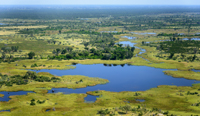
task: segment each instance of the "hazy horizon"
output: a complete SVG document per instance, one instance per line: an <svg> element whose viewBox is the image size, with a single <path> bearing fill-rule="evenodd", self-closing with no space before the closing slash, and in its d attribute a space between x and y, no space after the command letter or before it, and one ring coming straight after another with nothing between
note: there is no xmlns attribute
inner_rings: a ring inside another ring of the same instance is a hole
<svg viewBox="0 0 200 116"><path fill-rule="evenodd" d="M93 0L76 0L72 1L64 0L36 0L32 1L22 0L8 0L4 1L1 1L0 5L200 5L200 1L198 0L170 0L166 1L160 0L150 0L152 1L146 0L142 0L138 1L134 0L103 0L99 1Z"/></svg>

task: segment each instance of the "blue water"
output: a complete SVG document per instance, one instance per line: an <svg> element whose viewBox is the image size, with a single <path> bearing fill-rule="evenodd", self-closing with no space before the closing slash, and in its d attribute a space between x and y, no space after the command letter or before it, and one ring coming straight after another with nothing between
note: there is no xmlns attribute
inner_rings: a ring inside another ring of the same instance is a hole
<svg viewBox="0 0 200 116"><path fill-rule="evenodd" d="M7 25L9 24L1 23L0 24L1 25Z"/></svg>
<svg viewBox="0 0 200 116"><path fill-rule="evenodd" d="M27 95L27 93L35 93L31 91L23 91L11 92L3 91L1 92L0 93L0 94L4 94L4 97L0 97L0 101L9 101L10 100L9 96L18 95Z"/></svg>
<svg viewBox="0 0 200 116"><path fill-rule="evenodd" d="M96 98L100 97L98 96L86 95L88 96L84 98L86 104L87 103L92 103L96 101Z"/></svg>
<svg viewBox="0 0 200 116"><path fill-rule="evenodd" d="M108 33L117 33L119 31L101 31L101 33L105 33L103 32Z"/></svg>
<svg viewBox="0 0 200 116"><path fill-rule="evenodd" d="M10 112L10 110L0 110L0 112Z"/></svg>
<svg viewBox="0 0 200 116"><path fill-rule="evenodd" d="M147 51L144 49L140 48L136 46L135 47L136 43L132 43L129 41L121 41L123 42L119 42L115 44L123 44L123 47L127 46L134 47L141 50L142 51L138 53L140 54L145 53ZM137 56L137 55L136 54L136 56Z"/></svg>
<svg viewBox="0 0 200 116"><path fill-rule="evenodd" d="M177 35L186 35L184 33L180 33Z"/></svg>
<svg viewBox="0 0 200 116"><path fill-rule="evenodd" d="M193 69L192 71L196 72L200 72L200 70L197 70Z"/></svg>
<svg viewBox="0 0 200 116"><path fill-rule="evenodd" d="M115 44L123 44L123 47L130 45L128 46L132 47L136 47L134 45L137 43L132 43L129 41L122 41Z"/></svg>
<svg viewBox="0 0 200 116"><path fill-rule="evenodd" d="M189 80L182 78L174 78L170 76L163 74L165 73L161 72L167 69L161 69L144 66L140 66L124 65L123 67L119 65L115 66L105 66L102 64L98 64L88 65L76 64L76 69L64 70L59 70L53 69L49 70L43 69L35 72L49 72L54 75L60 76L65 75L83 75L91 77L98 77L106 79L110 80L109 81L109 83L102 85L98 85L90 87L82 88L78 89L58 88L54 88L52 89L56 92L53 93L62 92L66 94L75 93L85 93L88 91L102 90L118 92L125 91L144 91L158 86L159 85L168 85L187 86L191 86L194 82L194 80ZM50 91L49 89L48 93L52 93L51 89Z"/></svg>
<svg viewBox="0 0 200 116"><path fill-rule="evenodd" d="M137 32L131 32L129 33L140 35L156 35L156 33L152 32L139 33Z"/></svg>
<svg viewBox="0 0 200 116"><path fill-rule="evenodd" d="M128 36L122 36L122 38L127 38L133 40L131 39L136 39L136 37Z"/></svg>
<svg viewBox="0 0 200 116"><path fill-rule="evenodd" d="M75 69L65 70L58 70L54 69L48 70L49 69L35 70L33 71L38 72L48 72L54 75L60 76L65 75L82 75L92 77L97 77L107 79L109 80L109 83L101 85L92 86L84 88L75 89L61 88L53 88L53 89L48 91L48 93L52 93L52 90L54 90L54 93L61 92L66 93L64 94L77 93L85 93L89 91L103 90L108 91L118 92L125 91L143 91L148 90L148 89L157 87L159 85L166 85L187 86L191 86L194 82L196 80L190 80L182 78L174 78L170 76L163 74L165 73L161 72L168 69L160 69L151 67L143 66L135 66L126 64L124 65L115 65L97 64L87 65L77 64ZM8 101L10 100L9 96L12 95L25 95L29 92L25 91L19 91L17 92L0 92L0 94L4 94L5 95L2 99L0 96L0 101ZM94 102L98 96L93 96L89 95L83 99L85 99L85 101ZM121 44L127 44L132 47L136 44L129 41L125 41L123 42L118 42ZM142 50L139 54L145 53L145 49L138 48ZM196 83L199 83L200 81L196 81ZM173 70L177 70L175 69L170 69Z"/></svg>
<svg viewBox="0 0 200 116"><path fill-rule="evenodd" d="M51 111L51 109L47 109L46 112Z"/></svg>
<svg viewBox="0 0 200 116"><path fill-rule="evenodd" d="M149 62L150 61L140 56L137 55L140 54L142 54L146 52L146 50L141 48L140 48L134 45L137 43L132 43L129 41L122 41L115 44L123 44L124 47L129 45L130 47L134 47L141 50L138 54L135 55L137 57L143 58L145 60Z"/></svg>
<svg viewBox="0 0 200 116"><path fill-rule="evenodd" d="M191 38L191 40L200 40L200 38ZM181 40L190 40L188 38L184 38Z"/></svg>
<svg viewBox="0 0 200 116"><path fill-rule="evenodd" d="M136 99L136 101L142 102L146 101L143 99Z"/></svg>

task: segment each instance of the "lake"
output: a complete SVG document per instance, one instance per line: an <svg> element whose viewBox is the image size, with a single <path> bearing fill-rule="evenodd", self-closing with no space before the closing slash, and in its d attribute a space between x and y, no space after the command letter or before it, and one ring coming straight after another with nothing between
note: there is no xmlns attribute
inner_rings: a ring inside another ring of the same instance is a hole
<svg viewBox="0 0 200 116"><path fill-rule="evenodd" d="M96 85L96 86L77 89L59 88L54 88L52 89L56 92L62 92L66 94L75 93L85 93L88 91L102 90L118 92L123 91L144 91L158 86L159 85L168 85L187 86L191 86L194 82L196 80L189 80L182 78L174 78L170 76L163 74L165 73L161 72L167 69L161 69L144 66L140 66L126 65L128 64L122 65L115 65L107 66L102 64L98 64L88 65L77 64L75 69L65 70L60 70L52 69L50 70L44 69L34 72L48 72L54 75L60 76L65 75L83 75L91 77L98 77L106 79L110 80L108 81L110 82L104 85ZM49 93L52 93L51 89L50 91L49 89ZM173 69L171 70L175 70L177 69Z"/></svg>
<svg viewBox="0 0 200 116"><path fill-rule="evenodd" d="M190 86L195 82L199 83L200 81L184 79L185 78L174 78L170 76L164 74L162 71L167 70L171 70L169 69L162 69L144 66L137 66L125 64L126 65L115 65L97 64L87 65L77 64L75 69L65 70L50 69L52 70L45 69L39 70L31 70L37 72L48 72L54 75L60 76L65 75L82 75L92 77L97 77L107 79L109 80L109 83L102 85L91 86L89 87L76 89L60 88L53 88L53 89L48 91L48 93L52 93L52 90L54 90L54 93L61 92L65 94L76 93L85 93L88 91L103 90L116 92L127 91L143 91L148 90L148 89L157 87L159 85L169 85L186 86ZM10 100L9 96L12 95L25 95L29 92L23 91L20 91L16 92L0 92L0 94L6 95L2 98L0 98L0 101L6 101ZM85 98L85 102L94 102L97 96L93 96L89 95ZM124 45L129 45L132 47L137 43L132 43L129 41L124 41L119 43ZM137 47L135 47L141 49L141 51L139 54L145 53L145 49L144 49ZM170 69L173 70L177 70L175 69Z"/></svg>

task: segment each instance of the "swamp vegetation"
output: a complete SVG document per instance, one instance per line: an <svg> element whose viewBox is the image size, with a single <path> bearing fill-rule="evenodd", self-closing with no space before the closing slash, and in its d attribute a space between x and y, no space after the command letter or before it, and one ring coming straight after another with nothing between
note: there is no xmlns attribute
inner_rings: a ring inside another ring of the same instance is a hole
<svg viewBox="0 0 200 116"><path fill-rule="evenodd" d="M84 116L97 115L106 115L110 116L119 115L153 116L157 115L180 116L178 115L186 116L191 115L196 116L200 115L199 99L200 89L199 82L190 86L160 85L156 88L151 88L145 91L127 91L115 92L102 90L90 91L86 93L75 93L67 94L59 92L54 92L53 88L70 88L75 89L95 86L99 84L114 83L106 79L76 75L67 75L57 76L50 73L41 72L37 73L31 70L49 69L68 70L72 70L76 68L76 64L102 64L111 68L118 65L124 66L124 64L139 66L144 66L167 69L179 69L177 70L169 70L162 72L177 78L183 78L195 80L200 80L200 73L192 71L193 69L200 70L199 40L200 36L200 20L199 7L181 6L177 7L171 6L158 6L154 7L142 6L106 6L92 7L80 6L72 8L68 6L54 6L50 7L44 6L20 6L16 7L6 6L1 6L0 12L0 92L27 91L34 91L35 93L27 93L27 95L10 95L8 101L0 101L0 115L5 116L17 115L24 116L39 115L43 116L48 115ZM84 98L88 95L98 96L94 103L85 103ZM132 45L118 44L124 41L129 41ZM4 99L5 94L0 94L0 98ZM146 72L142 69L141 73L155 73L153 72ZM95 69L91 69L91 74L95 70L100 70L100 68ZM111 78L115 78L113 75L118 72L112 72ZM133 72L133 78L141 79L139 77L135 77ZM151 80L148 85L157 80ZM124 79L122 74L120 79ZM48 93L49 89L53 93ZM137 101L142 99L144 102ZM124 85L117 85L123 87Z"/></svg>

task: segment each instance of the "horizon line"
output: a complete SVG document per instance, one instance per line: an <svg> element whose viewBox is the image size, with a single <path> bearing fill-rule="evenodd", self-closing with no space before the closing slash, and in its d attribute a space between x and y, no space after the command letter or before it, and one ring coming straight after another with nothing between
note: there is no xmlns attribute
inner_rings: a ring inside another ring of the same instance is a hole
<svg viewBox="0 0 200 116"><path fill-rule="evenodd" d="M76 6L92 6L90 5L95 6L101 6L105 5L108 6L106 5L115 6L135 6L133 5L138 6L200 6L200 4L196 5L197 4L188 4L190 5L182 4L0 4L0 6L5 5L7 6L12 5L21 5L19 6L24 5L50 5L55 6L59 5L60 6L70 5L73 6L71 5Z"/></svg>

